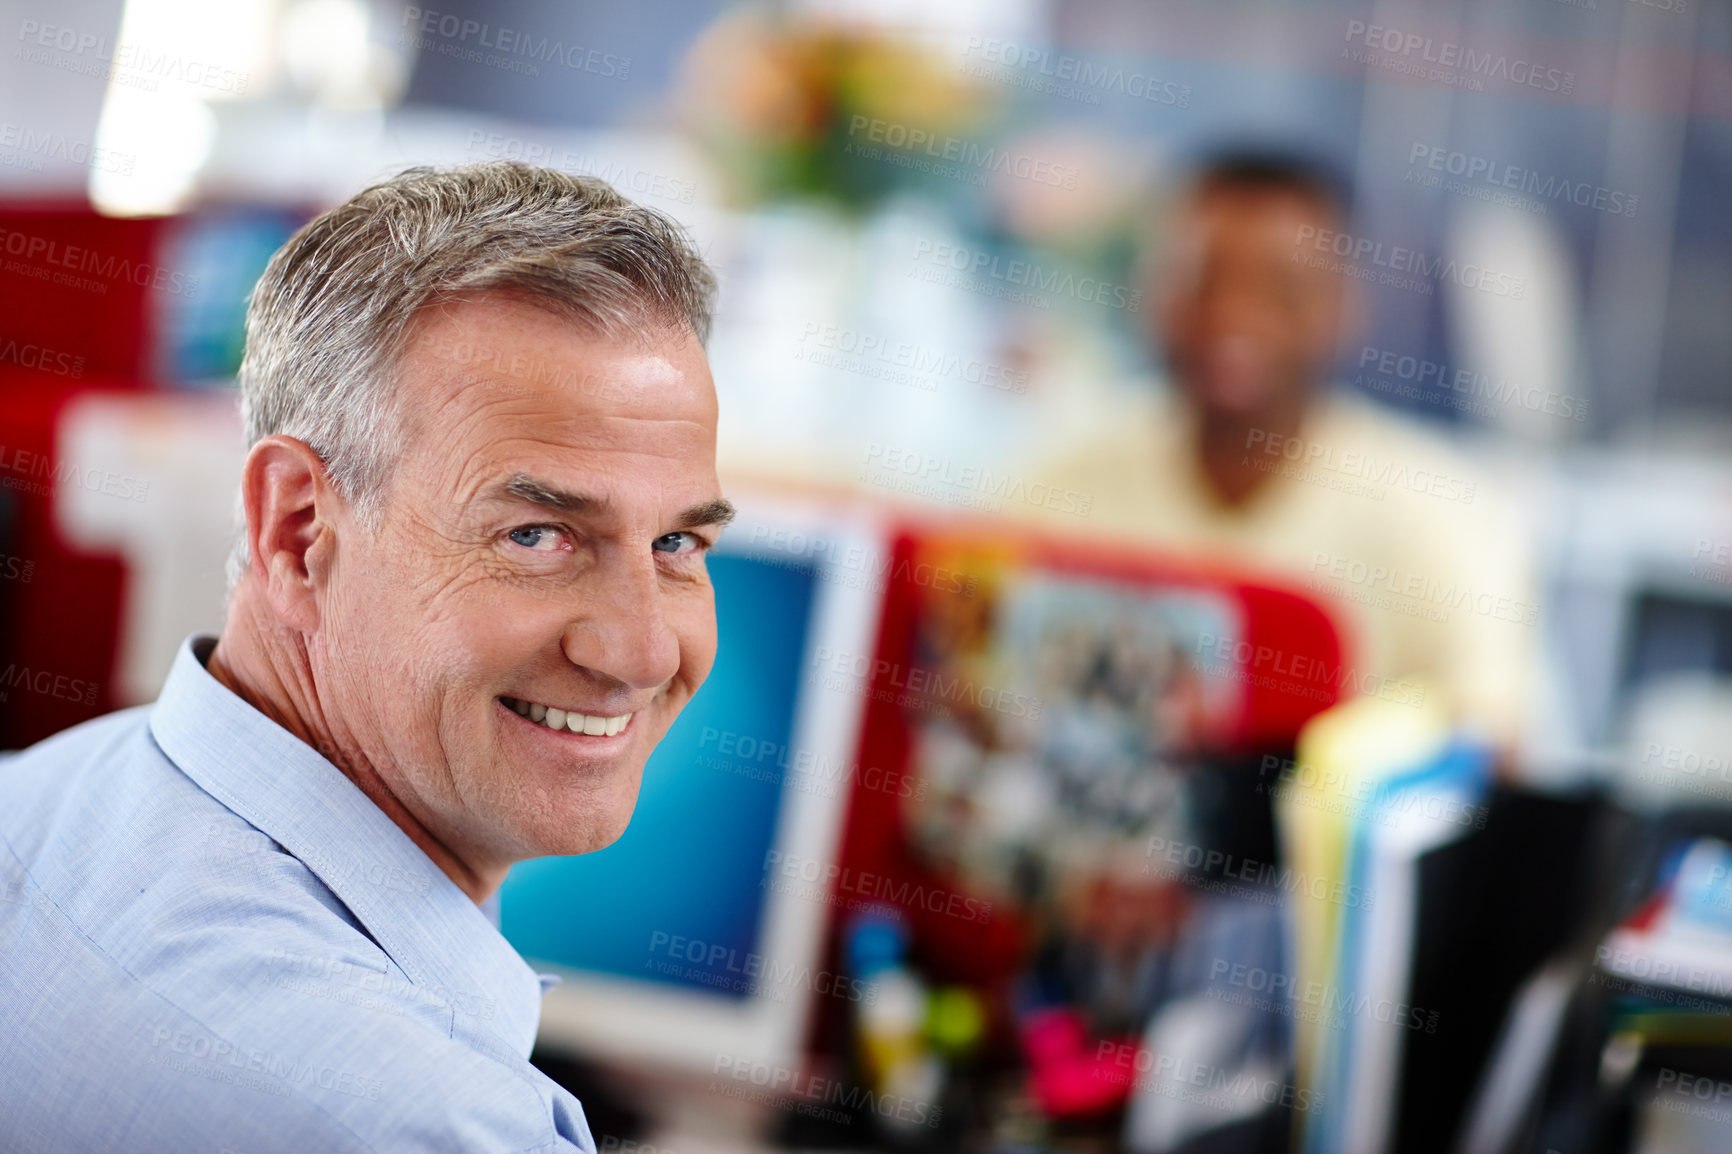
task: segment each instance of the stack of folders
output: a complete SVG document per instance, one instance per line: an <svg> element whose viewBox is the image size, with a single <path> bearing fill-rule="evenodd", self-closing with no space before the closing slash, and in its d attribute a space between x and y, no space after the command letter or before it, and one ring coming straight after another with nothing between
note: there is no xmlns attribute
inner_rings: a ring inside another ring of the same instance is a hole
<svg viewBox="0 0 1732 1154"><path fill-rule="evenodd" d="M1732 845L1714 838L1696 838L1685 846L1663 871L1655 894L1609 935L1597 953L1596 962L1606 973L1635 982L1723 999L1732 998Z"/></svg>
<svg viewBox="0 0 1732 1154"><path fill-rule="evenodd" d="M1633 1149L1649 1154L1732 1149L1732 923L1732 845L1716 837L1695 837L1680 845L1660 873L1656 893L1599 944L1592 981L1613 988L1604 1030L1607 1042L1601 1065L1601 1083L1622 1083L1636 1113Z"/></svg>
<svg viewBox="0 0 1732 1154"><path fill-rule="evenodd" d="M1649 1044L1687 1039L1719 1044L1732 1042L1732 887L1732 845L1716 838L1698 837L1681 846L1662 871L1655 894L1607 936L1596 952L1596 967L1633 995L1620 1024Z"/></svg>
<svg viewBox="0 0 1732 1154"><path fill-rule="evenodd" d="M1294 1014L1295 1062L1298 1083L1328 1105L1301 1118L1300 1148L1308 1154L1385 1154L1392 1139L1403 1049L1410 1031L1437 1029L1435 1017L1408 997L1418 904L1418 868L1420 855L1482 827L1491 765L1486 749L1453 735L1443 710L1361 698L1318 716L1301 735L1296 765L1276 794L1275 809L1285 855L1306 878L1324 880L1287 906L1293 945L1293 980L1302 1012Z"/></svg>

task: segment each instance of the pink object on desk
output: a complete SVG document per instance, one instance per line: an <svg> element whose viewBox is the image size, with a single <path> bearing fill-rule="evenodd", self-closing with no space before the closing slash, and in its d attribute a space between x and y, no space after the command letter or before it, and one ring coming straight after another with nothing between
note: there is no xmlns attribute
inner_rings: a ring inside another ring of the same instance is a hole
<svg viewBox="0 0 1732 1154"><path fill-rule="evenodd" d="M1055 1118L1085 1116L1116 1108L1126 1100L1136 1075L1137 1040L1133 1037L1090 1040L1082 1015L1070 1008L1055 1008L1039 1011L1025 1018L1020 1028L1022 1046L1029 1069L1029 1089L1044 1113Z"/></svg>

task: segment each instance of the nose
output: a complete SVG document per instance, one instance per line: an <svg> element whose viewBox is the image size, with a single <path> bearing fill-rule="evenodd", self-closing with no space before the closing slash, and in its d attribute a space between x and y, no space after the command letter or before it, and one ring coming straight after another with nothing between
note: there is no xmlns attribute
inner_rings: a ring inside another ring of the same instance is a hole
<svg viewBox="0 0 1732 1154"><path fill-rule="evenodd" d="M570 661L592 673L639 690L656 690L667 684L680 668L679 640L669 616L654 558L644 549L642 556L628 556L622 551L597 568L581 593L582 601L563 636L563 650Z"/></svg>
<svg viewBox="0 0 1732 1154"><path fill-rule="evenodd" d="M1274 311L1268 293L1240 276L1217 276L1195 299L1193 307L1201 328L1216 339L1255 337L1269 328Z"/></svg>

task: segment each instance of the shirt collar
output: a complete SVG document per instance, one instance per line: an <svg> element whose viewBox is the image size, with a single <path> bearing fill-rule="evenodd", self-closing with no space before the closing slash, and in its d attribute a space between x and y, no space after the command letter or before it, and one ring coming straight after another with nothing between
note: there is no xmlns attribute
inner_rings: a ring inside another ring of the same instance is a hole
<svg viewBox="0 0 1732 1154"><path fill-rule="evenodd" d="M338 897L411 981L453 1008L453 1035L487 1045L486 1035L521 1058L529 1055L539 1020L541 983L489 919L385 813L331 762L218 682L203 664L216 644L214 635L194 635L182 644L149 720L152 734L166 756L213 797L286 848Z"/></svg>

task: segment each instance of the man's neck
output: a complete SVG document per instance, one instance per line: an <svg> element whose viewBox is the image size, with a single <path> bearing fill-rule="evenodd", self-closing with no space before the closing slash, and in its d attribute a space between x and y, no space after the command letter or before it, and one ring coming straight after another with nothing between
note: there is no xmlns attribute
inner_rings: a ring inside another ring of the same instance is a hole
<svg viewBox="0 0 1732 1154"><path fill-rule="evenodd" d="M340 765L336 745L328 739L304 641L276 625L260 622L248 589L237 589L230 605L226 625L208 659L206 669L219 683L329 760Z"/></svg>
<svg viewBox="0 0 1732 1154"><path fill-rule="evenodd" d="M400 828L467 896L480 905L503 883L506 868L475 871L431 833L395 795L356 742L345 739L343 728L327 717L313 672L305 637L284 627L258 600L250 582L243 580L231 599L225 627L205 666L219 683L331 762Z"/></svg>
<svg viewBox="0 0 1732 1154"><path fill-rule="evenodd" d="M1300 435L1307 416L1307 404L1300 402L1245 416L1199 411L1196 416L1196 460L1210 491L1222 505L1235 509L1243 507L1276 479L1276 472L1268 467L1280 459L1266 451Z"/></svg>

